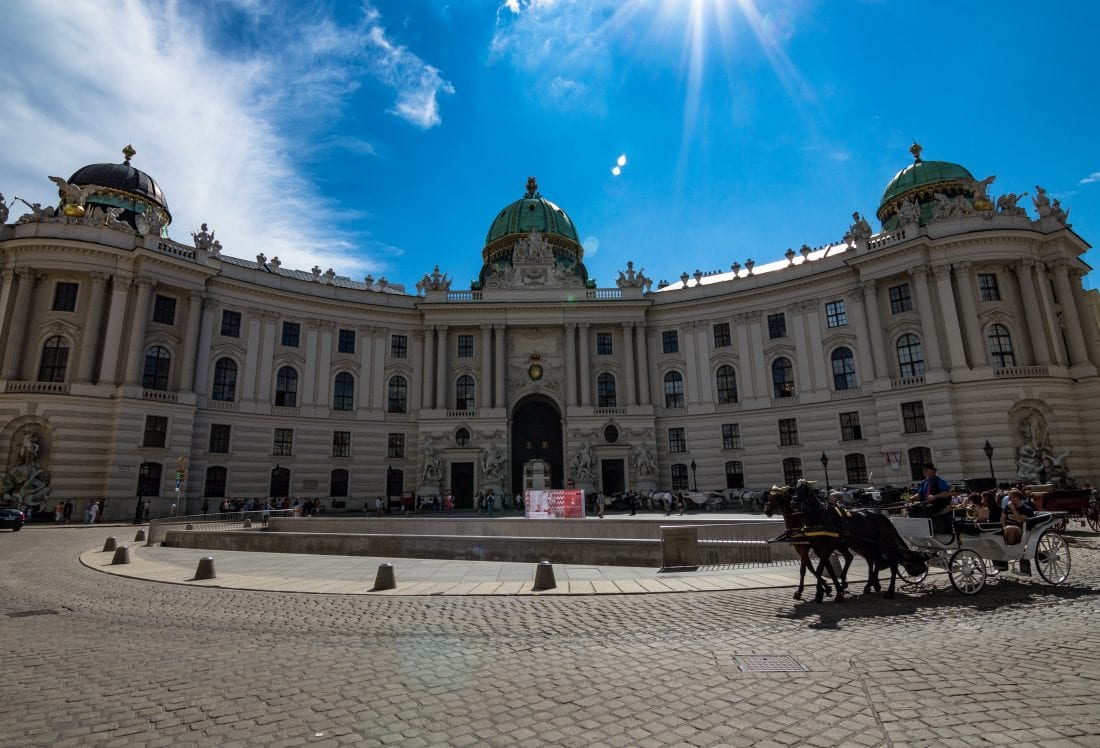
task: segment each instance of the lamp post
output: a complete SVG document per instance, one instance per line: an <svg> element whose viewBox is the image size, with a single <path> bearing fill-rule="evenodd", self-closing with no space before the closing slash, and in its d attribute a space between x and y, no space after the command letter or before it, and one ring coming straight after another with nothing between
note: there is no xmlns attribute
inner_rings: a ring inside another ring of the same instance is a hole
<svg viewBox="0 0 1100 748"><path fill-rule="evenodd" d="M820 461L823 467L825 476L826 484L826 491L830 493L831 488L828 475L827 468L829 460L828 456L823 452L821 453Z"/></svg>
<svg viewBox="0 0 1100 748"><path fill-rule="evenodd" d="M992 460L992 455L994 450L988 439L987 439L983 448L983 451L987 458L989 465L990 473L993 484L993 489L996 490L996 483Z"/></svg>
<svg viewBox="0 0 1100 748"><path fill-rule="evenodd" d="M694 491L698 493L696 470L697 472L697 465L694 459L691 460L690 466L693 476Z"/></svg>

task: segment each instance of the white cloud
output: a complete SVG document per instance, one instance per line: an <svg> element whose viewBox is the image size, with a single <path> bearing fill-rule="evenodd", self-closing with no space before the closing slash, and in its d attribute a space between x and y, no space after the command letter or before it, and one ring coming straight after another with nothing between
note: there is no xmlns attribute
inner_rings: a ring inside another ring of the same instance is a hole
<svg viewBox="0 0 1100 748"><path fill-rule="evenodd" d="M1100 172L1093 172L1085 178L1081 179L1079 183L1083 185L1084 184L1088 184L1096 182L1100 182Z"/></svg>
<svg viewBox="0 0 1100 748"><path fill-rule="evenodd" d="M367 11L359 28L343 29L322 21L305 30L258 8L249 21L280 25L283 36L261 41L261 47L226 50L215 46L213 29L186 15L191 6L127 0L106 5L88 0L74 0L60 16L48 5L27 0L6 5L0 45L9 64L0 66L0 89L5 92L4 116L0 118L0 141L5 143L0 189L9 199L14 195L45 204L56 202L56 189L45 179L48 173L65 177L86 163L121 161L120 147L131 141L138 152L132 164L158 179L174 216L169 234L186 243L200 223L209 222L229 255L250 259L259 253L280 257L285 267L304 269L317 264L354 277L380 270L399 249L339 226L353 217L324 199L300 169L319 129L325 126L320 110L337 117L344 98L358 88L361 76L375 77L396 92L395 114L423 128L439 123L437 94L454 90L435 69L385 37L376 12ZM367 139L323 138L323 146L342 148L359 157L372 157L375 148ZM373 45L343 46L351 38L374 39Z"/></svg>

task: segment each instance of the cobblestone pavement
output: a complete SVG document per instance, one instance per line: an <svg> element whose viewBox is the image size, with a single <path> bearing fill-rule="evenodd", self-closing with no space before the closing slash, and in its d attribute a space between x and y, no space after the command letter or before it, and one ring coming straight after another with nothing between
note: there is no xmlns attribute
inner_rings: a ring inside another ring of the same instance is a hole
<svg viewBox="0 0 1100 748"><path fill-rule="evenodd" d="M613 746L794 745L833 746L1100 745L1100 656L1096 647L1100 604L1100 542L1093 534L1077 536L1069 585L1055 589L1036 581L1001 579L971 599L953 592L941 577L934 588L888 600L859 594L842 605L792 601L790 589L580 597L372 597L264 592L160 584L103 574L80 566L77 556L112 533L106 528L0 533L0 599L1 745L366 745ZM736 658L748 655L788 655L808 670L782 673L742 671ZM12 617L5 614L44 610L57 613Z"/></svg>

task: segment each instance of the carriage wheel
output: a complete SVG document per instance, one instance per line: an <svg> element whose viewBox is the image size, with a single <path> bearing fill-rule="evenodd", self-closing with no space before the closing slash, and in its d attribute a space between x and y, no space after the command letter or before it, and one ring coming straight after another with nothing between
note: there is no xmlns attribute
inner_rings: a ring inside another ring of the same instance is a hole
<svg viewBox="0 0 1100 748"><path fill-rule="evenodd" d="M909 575L902 564L898 564L898 575L905 586L918 585L926 580L928 573L928 568L926 562L926 568L924 572L918 575Z"/></svg>
<svg viewBox="0 0 1100 748"><path fill-rule="evenodd" d="M1042 534L1037 542L1035 559L1038 572L1044 581L1050 584L1055 585L1062 583L1068 578L1071 566L1069 549L1067 543L1059 534L1048 531Z"/></svg>
<svg viewBox="0 0 1100 748"><path fill-rule="evenodd" d="M1059 533L1064 532L1067 526L1068 522L1067 517L1063 516L1054 523L1052 527L1055 531Z"/></svg>
<svg viewBox="0 0 1100 748"><path fill-rule="evenodd" d="M948 565L949 578L954 588L959 592L965 595L973 595L982 590L986 581L986 571L984 562L981 556L973 550L967 549L960 549L951 555Z"/></svg>
<svg viewBox="0 0 1100 748"><path fill-rule="evenodd" d="M1100 508L1098 508L1096 504L1090 503L1090 504L1086 511L1086 519L1090 528L1095 532L1100 532Z"/></svg>

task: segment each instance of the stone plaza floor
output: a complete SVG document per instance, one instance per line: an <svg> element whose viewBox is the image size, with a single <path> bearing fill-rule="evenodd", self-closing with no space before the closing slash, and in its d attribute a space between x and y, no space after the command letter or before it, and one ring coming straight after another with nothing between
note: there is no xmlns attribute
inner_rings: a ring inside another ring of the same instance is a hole
<svg viewBox="0 0 1100 748"><path fill-rule="evenodd" d="M218 552L218 581L226 585L234 575L332 585L329 590L240 589L176 579L157 581L105 573L80 562L98 554L106 537L133 538L131 527L29 527L18 533L0 532L0 636L3 640L0 745L118 745L697 746L834 746L1100 745L1100 658L1095 639L1100 611L1100 535L1072 532L1073 573L1065 586L1049 587L1036 578L1000 577L974 598L961 596L939 575L889 601L856 589L844 604L795 601L783 580L759 578L751 588L679 588L679 581L747 576L743 570L708 569L665 576L653 570L618 570L622 578L604 578L600 567L554 568L568 590L551 594L501 594L499 585L524 583L532 564L479 568L470 562L395 563L399 585L450 585L450 594L379 594L339 587L370 583L376 559L304 557L233 559ZM192 559L158 547L134 553L151 572L193 575ZM650 580L677 582L677 594L596 594L595 584ZM574 580L593 586L569 590Z"/></svg>

